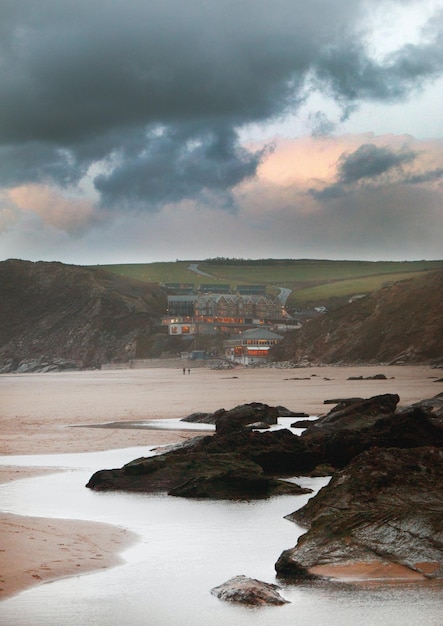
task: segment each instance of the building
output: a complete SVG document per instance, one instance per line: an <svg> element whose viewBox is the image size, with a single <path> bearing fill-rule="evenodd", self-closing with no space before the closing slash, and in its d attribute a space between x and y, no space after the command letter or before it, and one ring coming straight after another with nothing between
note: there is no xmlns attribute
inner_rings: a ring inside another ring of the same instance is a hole
<svg viewBox="0 0 443 626"><path fill-rule="evenodd" d="M256 328L240 333L235 337L224 342L225 354L226 358L236 363L247 365L264 363L268 360L269 350L272 346L278 344L283 338L283 337L265 328Z"/></svg>
<svg viewBox="0 0 443 626"><path fill-rule="evenodd" d="M168 295L168 318L188 318L182 321L195 321L212 323L216 322L229 323L252 323L252 319L261 321L267 319L282 319L282 308L280 303L263 296L248 295L242 296L227 293L225 294L191 295Z"/></svg>
<svg viewBox="0 0 443 626"><path fill-rule="evenodd" d="M175 293L177 295L189 295L195 293L195 285L191 283L162 283L162 285L167 291Z"/></svg>
<svg viewBox="0 0 443 626"><path fill-rule="evenodd" d="M194 314L194 307L197 296L195 295L172 295L167 297L168 307L168 316L177 317L185 317L192 318Z"/></svg>
<svg viewBox="0 0 443 626"><path fill-rule="evenodd" d="M237 285L236 291L240 295L256 295L266 296L266 285L262 284L263 285Z"/></svg>
<svg viewBox="0 0 443 626"><path fill-rule="evenodd" d="M201 284L198 289L199 293L202 294L216 293L221 294L227 294L231 293L230 284Z"/></svg>

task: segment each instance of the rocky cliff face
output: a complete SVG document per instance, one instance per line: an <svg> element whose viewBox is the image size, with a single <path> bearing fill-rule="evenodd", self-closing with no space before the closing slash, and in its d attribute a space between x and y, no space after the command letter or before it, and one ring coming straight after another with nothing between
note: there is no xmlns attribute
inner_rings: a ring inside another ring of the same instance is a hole
<svg viewBox="0 0 443 626"><path fill-rule="evenodd" d="M166 296L158 286L118 277L103 270L55 263L9 260L0 263L0 372L40 370L46 367L52 369L62 369L66 367L93 367L110 360L127 360L137 356L138 346L150 335L166 307Z"/></svg>
<svg viewBox="0 0 443 626"><path fill-rule="evenodd" d="M278 361L340 363L441 363L443 351L443 272L435 272L410 280L401 281L308 322L299 330L292 333L271 351L271 358Z"/></svg>

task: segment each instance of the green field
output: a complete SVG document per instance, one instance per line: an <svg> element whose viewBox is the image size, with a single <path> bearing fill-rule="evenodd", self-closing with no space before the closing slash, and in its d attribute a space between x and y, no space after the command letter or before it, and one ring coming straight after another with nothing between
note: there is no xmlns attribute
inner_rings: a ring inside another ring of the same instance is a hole
<svg viewBox="0 0 443 626"><path fill-rule="evenodd" d="M366 294L376 290L386 284L412 277L424 272L443 268L443 261L372 262L364 261L300 260L284 260L268 259L258 260L224 259L165 262L142 264L112 265L99 266L116 274L148 282L165 283L187 283L198 285L204 283L229 284L233 290L237 285L252 284L266 284L269 295L275 295L281 286L293 290L287 304L293 307L320 304L329 305L335 301L344 301L352 296ZM192 264L197 265L197 269L211 276L203 276L189 269Z"/></svg>

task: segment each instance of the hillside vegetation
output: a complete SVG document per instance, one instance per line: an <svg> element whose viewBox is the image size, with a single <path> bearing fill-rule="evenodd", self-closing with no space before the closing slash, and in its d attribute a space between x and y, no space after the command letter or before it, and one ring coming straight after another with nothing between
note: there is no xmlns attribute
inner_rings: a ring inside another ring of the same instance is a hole
<svg viewBox="0 0 443 626"><path fill-rule="evenodd" d="M166 307L166 295L158 285L122 278L104 270L52 263L9 260L0 263L0 372L42 370L46 365L48 369L62 369L66 367L95 367L111 359L126 360L136 357L141 345L148 343Z"/></svg>
<svg viewBox="0 0 443 626"><path fill-rule="evenodd" d="M300 330L290 333L272 352L271 358L275 360L292 361L296 363L309 362L342 364L365 363L443 363L443 271L425 273L417 278L397 282L356 301L326 313L306 323Z"/></svg>
<svg viewBox="0 0 443 626"><path fill-rule="evenodd" d="M270 259L252 260L230 259L208 259L208 260L101 266L107 270L118 275L149 282L168 283L186 283L197 285L203 283L228 284L233 288L238 285L251 284L266 284L269 295L276 295L281 287L292 290L287 302L288 310L321 304L328 307L340 305L353 296L370 293L380 288L385 284L412 277L424 272L443 268L443 261L384 262L352 261ZM195 272L189 268L196 267L207 276Z"/></svg>

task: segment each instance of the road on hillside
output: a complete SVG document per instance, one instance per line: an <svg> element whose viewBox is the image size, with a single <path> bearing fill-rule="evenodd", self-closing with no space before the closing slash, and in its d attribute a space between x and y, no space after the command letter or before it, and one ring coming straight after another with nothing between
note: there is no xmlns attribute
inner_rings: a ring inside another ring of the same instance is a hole
<svg viewBox="0 0 443 626"><path fill-rule="evenodd" d="M193 263L188 266L188 270L198 274L204 276L212 278L216 278L213 275L209 274L198 269L198 264L194 263Z"/></svg>
<svg viewBox="0 0 443 626"><path fill-rule="evenodd" d="M280 301L282 305L285 305L288 298L292 291L291 289L285 288L280 288L280 292L277 296L278 300Z"/></svg>

